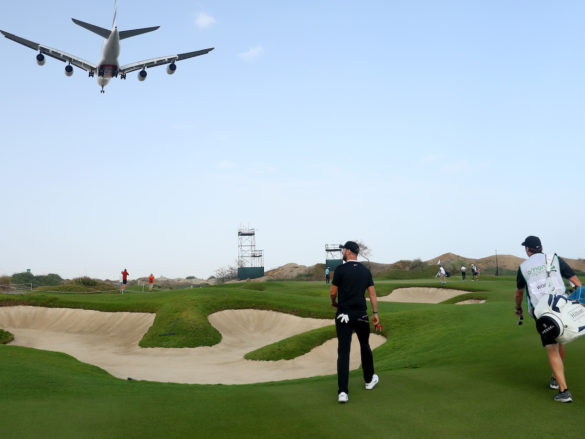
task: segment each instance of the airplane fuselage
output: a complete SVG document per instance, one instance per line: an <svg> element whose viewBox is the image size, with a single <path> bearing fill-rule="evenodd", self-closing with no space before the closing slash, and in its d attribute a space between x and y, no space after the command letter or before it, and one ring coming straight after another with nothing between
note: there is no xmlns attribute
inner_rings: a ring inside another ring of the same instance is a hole
<svg viewBox="0 0 585 439"><path fill-rule="evenodd" d="M98 64L98 75L97 82L103 89L109 82L112 77L118 76L119 66L118 58L120 53L120 44L119 33L117 27L114 27L109 37L103 41L101 58Z"/></svg>
<svg viewBox="0 0 585 439"><path fill-rule="evenodd" d="M116 24L117 1L114 8L114 18L111 30L72 18L74 23L104 38L99 64L94 64L76 56L38 43L1 30L0 34L13 41L36 51L36 63L41 66L45 64L46 56L56 59L65 63L65 76L72 77L75 67L87 71L90 78L97 76L97 82L104 94L104 88L114 76L125 80L127 74L134 71L138 71L138 81L144 81L147 76L146 69L158 66L167 65L167 72L170 76L176 72L176 62L206 54L215 49L210 48L149 59L120 66L118 60L120 53L120 41L125 39L157 30L158 26L118 31Z"/></svg>

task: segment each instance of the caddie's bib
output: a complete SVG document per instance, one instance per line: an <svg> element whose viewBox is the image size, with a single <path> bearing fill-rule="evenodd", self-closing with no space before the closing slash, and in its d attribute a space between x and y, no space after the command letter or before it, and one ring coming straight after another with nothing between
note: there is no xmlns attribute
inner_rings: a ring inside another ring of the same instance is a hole
<svg viewBox="0 0 585 439"><path fill-rule="evenodd" d="M538 253L532 255L519 266L527 285L529 312L534 317L534 309L544 296L551 294L554 295L563 295L565 292L565 286L560 271L560 266L557 254L548 257L542 253Z"/></svg>

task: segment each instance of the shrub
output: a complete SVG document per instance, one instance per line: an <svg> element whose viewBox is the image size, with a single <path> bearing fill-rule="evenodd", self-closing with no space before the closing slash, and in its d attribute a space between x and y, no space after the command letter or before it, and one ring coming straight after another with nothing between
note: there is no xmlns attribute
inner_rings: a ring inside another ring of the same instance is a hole
<svg viewBox="0 0 585 439"><path fill-rule="evenodd" d="M57 274L49 274L47 275L43 275L35 276L35 286L52 286L59 285L63 284L64 280Z"/></svg>
<svg viewBox="0 0 585 439"><path fill-rule="evenodd" d="M410 262L408 269L411 271L416 271L414 270L420 271L424 271L428 264L424 262L419 258Z"/></svg>
<svg viewBox="0 0 585 439"><path fill-rule="evenodd" d="M57 274L53 274L43 275L36 276L29 272L24 272L18 273L12 275L10 279L10 283L15 284L32 284L33 288L44 286L52 286L59 285L63 284L64 280Z"/></svg>
<svg viewBox="0 0 585 439"><path fill-rule="evenodd" d="M8 285L9 285L11 280L10 276L0 276L0 291L4 291L8 290Z"/></svg>
<svg viewBox="0 0 585 439"><path fill-rule="evenodd" d="M28 272L22 272L20 273L16 273L11 276L11 283L14 284L33 284L33 288L35 285L35 277L32 273Z"/></svg>
<svg viewBox="0 0 585 439"><path fill-rule="evenodd" d="M73 283L85 286L86 287L94 287L98 285L98 281L87 276L77 278L73 279Z"/></svg>
<svg viewBox="0 0 585 439"><path fill-rule="evenodd" d="M0 329L0 344L6 344L10 342L14 339L14 337L11 333Z"/></svg>
<svg viewBox="0 0 585 439"><path fill-rule="evenodd" d="M222 267L216 270L215 274L215 278L216 278L218 283L224 283L228 281L237 279L237 275L238 271L236 266L228 266L226 267Z"/></svg>

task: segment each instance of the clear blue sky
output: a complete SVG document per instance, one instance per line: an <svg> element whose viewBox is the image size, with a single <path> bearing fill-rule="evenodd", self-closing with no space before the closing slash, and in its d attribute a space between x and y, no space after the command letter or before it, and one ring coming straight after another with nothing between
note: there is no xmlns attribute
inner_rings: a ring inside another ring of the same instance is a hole
<svg viewBox="0 0 585 439"><path fill-rule="evenodd" d="M119 0L117 25L123 29L161 25L158 31L122 41L120 64L215 46L209 55L181 62L174 76L167 76L164 66L150 70L147 81L140 83L133 72L125 82L115 79L101 96L97 82L78 69L71 79L63 74L64 63L49 59L43 68L36 66L34 51L4 38L0 39L1 156L0 275L32 269L32 273L116 278L124 267L135 277L149 275L210 277L218 267L234 264L237 257L237 229L242 225L255 227L267 270L289 262L310 265L325 260L324 244L357 239L371 247L373 261L388 263L401 259L428 259L449 251L469 257L483 257L494 253L524 255L520 244L526 235L539 234L546 249L571 258L585 257L584 202L585 3L581 1L273 1L155 1ZM110 28L114 2L98 2L22 0L1 5L0 28L97 63L103 40L71 22L71 17Z"/></svg>

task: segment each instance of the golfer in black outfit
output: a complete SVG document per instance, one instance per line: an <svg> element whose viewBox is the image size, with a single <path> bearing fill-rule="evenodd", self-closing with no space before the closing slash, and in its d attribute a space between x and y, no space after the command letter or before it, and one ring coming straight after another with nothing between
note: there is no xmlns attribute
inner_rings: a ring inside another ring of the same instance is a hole
<svg viewBox="0 0 585 439"><path fill-rule="evenodd" d="M357 334L361 351L361 358L365 388L369 390L373 389L380 379L374 372L373 354L369 345L370 326L367 311L366 301L364 295L366 290L368 290L373 312L372 322L375 326L380 322L377 310L377 300L371 272L364 265L357 261L359 247L354 241L348 241L345 245L341 246L344 263L335 269L330 293L331 303L337 310L335 322L338 340L338 358L337 362L338 380L338 401L344 403L348 401L348 385L351 341L353 330Z"/></svg>

